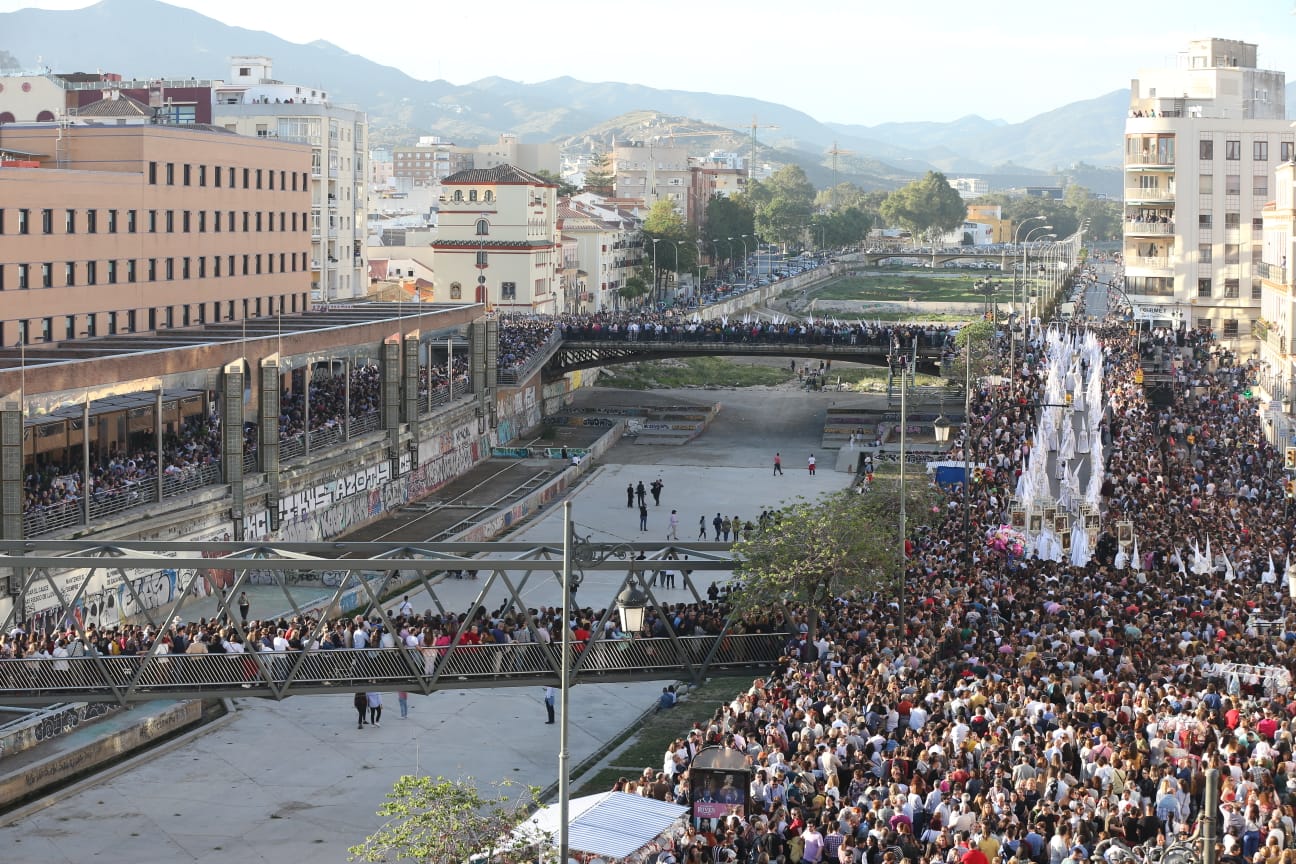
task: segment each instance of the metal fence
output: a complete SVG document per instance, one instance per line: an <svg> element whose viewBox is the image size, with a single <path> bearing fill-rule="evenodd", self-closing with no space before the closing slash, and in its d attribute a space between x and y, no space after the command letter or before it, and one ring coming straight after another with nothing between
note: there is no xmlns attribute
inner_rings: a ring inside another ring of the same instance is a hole
<svg viewBox="0 0 1296 864"><path fill-rule="evenodd" d="M509 643L415 648L311 650L307 651L109 656L95 654L64 658L0 659L0 704L31 705L70 701L106 701L120 704L239 691L244 695L282 699L295 693L389 689L429 692L444 687L518 685L559 678L561 645L549 643ZM778 660L788 641L787 634L739 634L593 641L572 646L572 668L577 678L620 677L682 677L696 680L718 671L766 668Z"/></svg>

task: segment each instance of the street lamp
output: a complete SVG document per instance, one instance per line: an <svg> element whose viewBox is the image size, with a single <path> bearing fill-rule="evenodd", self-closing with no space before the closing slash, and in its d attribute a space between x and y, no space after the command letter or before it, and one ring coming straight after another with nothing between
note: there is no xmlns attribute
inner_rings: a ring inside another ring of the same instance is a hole
<svg viewBox="0 0 1296 864"><path fill-rule="evenodd" d="M623 632L632 636L642 630L646 610L648 603L648 595L636 584L637 573L632 570L629 584L618 594L616 601L621 622Z"/></svg>
<svg viewBox="0 0 1296 864"><path fill-rule="evenodd" d="M654 303L657 291L658 283L657 256L657 245L661 238L651 237L650 239L653 245L653 283L651 295Z"/></svg>
<svg viewBox="0 0 1296 864"><path fill-rule="evenodd" d="M1022 251L1023 265L1022 269L1023 287L1024 292L1029 292L1030 288L1029 257L1030 242L1033 235L1038 231L1051 229L1054 226L1048 225L1036 227L1027 233L1024 243L1022 245ZM1042 235L1051 238L1056 238L1055 234ZM1010 343L1010 354L1012 348L1015 343ZM1014 303L1016 298L1014 289ZM1015 356L1013 361L1015 364Z"/></svg>

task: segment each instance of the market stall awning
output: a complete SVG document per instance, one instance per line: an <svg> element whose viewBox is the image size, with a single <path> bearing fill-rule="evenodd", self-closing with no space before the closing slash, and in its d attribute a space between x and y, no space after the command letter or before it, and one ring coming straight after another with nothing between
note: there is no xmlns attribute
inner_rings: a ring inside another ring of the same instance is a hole
<svg viewBox="0 0 1296 864"><path fill-rule="evenodd" d="M569 804L569 845L571 849L611 859L623 859L632 855L664 832L681 816L688 811L688 807L620 792L609 792L572 799ZM559 830L559 806L555 804L541 809L515 831L515 835L530 836L540 834L552 837L556 846Z"/></svg>

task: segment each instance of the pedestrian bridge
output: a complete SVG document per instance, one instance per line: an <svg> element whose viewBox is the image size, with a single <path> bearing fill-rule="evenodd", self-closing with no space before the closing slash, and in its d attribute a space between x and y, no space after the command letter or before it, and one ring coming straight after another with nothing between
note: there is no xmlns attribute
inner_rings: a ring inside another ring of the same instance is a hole
<svg viewBox="0 0 1296 864"><path fill-rule="evenodd" d="M736 335L731 339L647 338L634 340L616 339L563 339L555 348L545 367L548 376L557 377L566 372L615 364L700 356L744 356L817 359L883 366L889 366L893 354L916 355L918 371L933 375L940 374L940 361L947 351L942 333L939 340L918 339L916 350L912 343L893 350L890 341L850 343L848 337L837 341L818 341L790 339L786 341L751 341Z"/></svg>
<svg viewBox="0 0 1296 864"><path fill-rule="evenodd" d="M561 644L514 643L433 648L347 649L229 654L152 654L137 656L85 656L62 659L0 659L0 705L39 706L65 702L91 702L127 705L159 700L253 697L281 700L292 696L364 691L404 691L427 694L448 689L554 686L561 685ZM684 679L696 681L719 675L767 674L783 654L790 638L787 634L738 634L599 640L571 647L572 684Z"/></svg>

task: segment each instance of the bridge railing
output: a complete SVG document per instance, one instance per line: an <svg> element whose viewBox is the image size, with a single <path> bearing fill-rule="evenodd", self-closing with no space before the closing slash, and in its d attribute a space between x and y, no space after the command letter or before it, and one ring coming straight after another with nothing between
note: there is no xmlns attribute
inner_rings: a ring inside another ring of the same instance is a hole
<svg viewBox="0 0 1296 864"><path fill-rule="evenodd" d="M524 381L536 370L545 364L563 339L561 331L556 326L545 342L534 350L522 363L508 368L497 368L497 384L501 386L517 386L520 382Z"/></svg>
<svg viewBox="0 0 1296 864"><path fill-rule="evenodd" d="M293 688L316 690L359 690L398 684L403 689L430 691L445 681L447 686L465 686L465 682L492 682L499 678L554 679L560 668L560 645L554 643L515 643L375 649L326 649L230 653L103 655L95 653L65 658L32 657L0 660L0 704L40 704L71 700L110 701L122 704L247 689L251 695L281 698L291 695ZM787 634L696 635L675 640L655 637L576 643L572 649L572 668L580 675L606 674L656 676L667 673L688 677L730 668L743 669L775 662L784 650Z"/></svg>
<svg viewBox="0 0 1296 864"><path fill-rule="evenodd" d="M730 332L707 331L699 333L675 332L647 334L632 338L620 333L600 336L570 335L564 340L564 347L580 347L610 345L627 346L643 346L645 350L665 344L684 344L701 349L723 346L727 348L737 345L775 349L788 345L846 348L866 348L885 353L893 348L889 335L871 336L859 333L821 334L809 333L801 334L751 333L734 330ZM947 334L940 333L932 337L921 335L918 340L919 351L941 351L947 347ZM908 349L913 343L907 342L897 352Z"/></svg>

